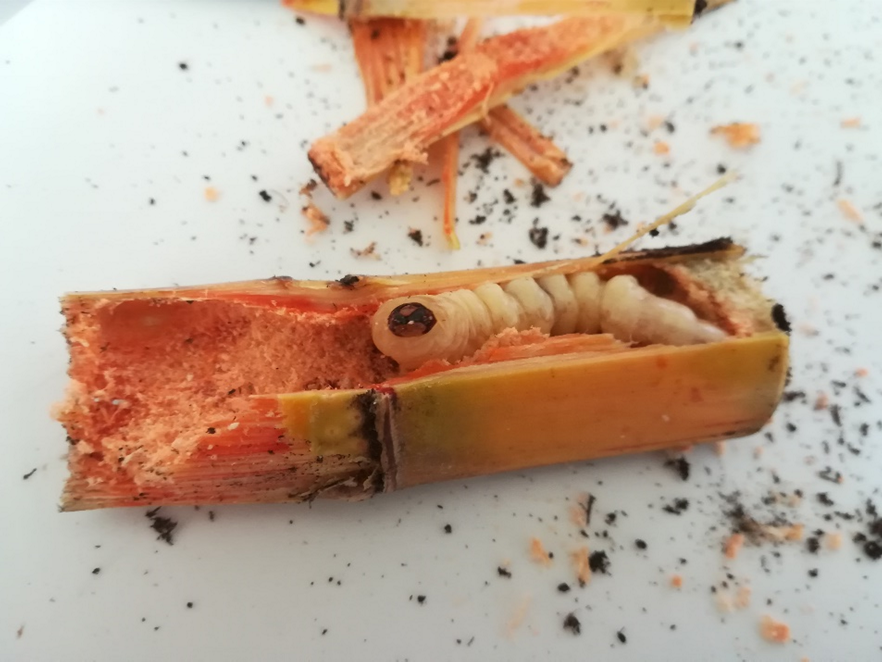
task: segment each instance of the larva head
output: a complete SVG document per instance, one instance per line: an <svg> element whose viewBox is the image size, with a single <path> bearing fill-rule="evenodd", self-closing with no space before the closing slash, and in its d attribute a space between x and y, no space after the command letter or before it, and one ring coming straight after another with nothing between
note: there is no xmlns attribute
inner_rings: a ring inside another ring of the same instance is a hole
<svg viewBox="0 0 882 662"><path fill-rule="evenodd" d="M423 336L430 332L437 322L433 312L423 304L418 302L407 302L397 306L392 310L387 319L387 325L391 333L398 337L405 338Z"/></svg>
<svg viewBox="0 0 882 662"><path fill-rule="evenodd" d="M375 346L384 354L393 359L405 370L415 369L430 360L448 358L452 341L448 308L442 298L430 295L419 295L410 297L392 299L383 303L374 315L372 321L372 336Z"/></svg>

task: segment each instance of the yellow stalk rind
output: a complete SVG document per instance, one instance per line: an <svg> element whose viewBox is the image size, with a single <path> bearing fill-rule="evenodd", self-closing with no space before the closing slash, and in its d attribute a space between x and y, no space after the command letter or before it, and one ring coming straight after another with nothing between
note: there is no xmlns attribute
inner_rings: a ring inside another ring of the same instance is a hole
<svg viewBox="0 0 882 662"><path fill-rule="evenodd" d="M770 417L780 397L786 375L788 337L774 332L754 337L686 347L652 347L610 356L507 364L476 370L471 369L405 384L395 389L395 407L391 427L399 468L394 481L398 488L431 482L689 444L746 435L758 430Z"/></svg>
<svg viewBox="0 0 882 662"><path fill-rule="evenodd" d="M351 0L342 3L338 0L283 0L283 4L293 9L332 15L341 15L346 18L386 16L393 17L429 19L452 19L464 16L473 17L488 17L512 15L584 15L617 12L635 13L657 16L676 26L687 25L692 19L695 6L694 0L518 0L511 2L492 0Z"/></svg>
<svg viewBox="0 0 882 662"><path fill-rule="evenodd" d="M366 421L363 412L353 404L365 391L309 391L278 396L279 408L284 417L284 426L290 438L309 440L311 453L315 456L338 454L366 458L370 453L364 431Z"/></svg>
<svg viewBox="0 0 882 662"><path fill-rule="evenodd" d="M756 432L769 420L781 396L788 368L788 336L778 331L711 344L676 347L656 346L609 354L571 355L531 358L495 364L470 366L374 390L355 390L328 394L312 392L279 396L280 408L286 415L286 434L306 438L316 455L353 451L367 457L373 444L384 473L385 491L442 481L739 437ZM366 416L365 401L372 405L375 414Z"/></svg>

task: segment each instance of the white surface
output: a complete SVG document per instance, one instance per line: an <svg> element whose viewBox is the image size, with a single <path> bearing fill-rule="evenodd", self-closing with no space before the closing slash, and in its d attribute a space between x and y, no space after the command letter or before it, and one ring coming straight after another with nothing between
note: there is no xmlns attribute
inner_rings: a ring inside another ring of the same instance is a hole
<svg viewBox="0 0 882 662"><path fill-rule="evenodd" d="M4 453L0 472L0 660L623 659L864 660L880 656L882 562L871 563L850 539L865 523L825 520L815 493L827 492L841 511L859 510L880 488L882 252L870 246L881 238L879 4L743 0L682 33L640 47L640 70L650 76L649 91L638 91L597 65L529 92L515 103L564 145L577 165L540 211L529 206L522 168L507 156L493 162L486 177L468 166L460 191L479 190L475 203L460 203L462 252L447 255L436 229L441 189L420 185L401 201L372 200L367 191L344 203L316 196L332 218L331 231L306 244L296 190L311 175L304 151L308 142L354 116L364 104L347 36L337 21L311 18L301 27L275 0L210 2L68 2L39 0L0 28L0 367L0 416ZM348 272L395 272L476 266L585 253L572 240L599 218L613 200L632 224L607 235L597 223L596 247L604 248L714 179L718 162L738 168L744 177L650 244L679 243L730 234L767 258L754 264L769 293L784 302L794 323L792 388L806 391L808 401L783 404L764 436L730 442L723 458L702 447L689 454L693 476L684 484L654 454L421 488L362 503L212 508L167 510L179 523L174 547L155 540L141 509L59 515L56 506L65 473L63 431L47 414L64 389L66 358L56 298L65 291L220 281L280 274L331 279ZM808 527L843 532L843 549L809 556L802 544L748 548L728 565L719 550L729 530L720 493L737 490L760 519L778 512ZM566 554L580 544L608 551L613 573L562 595L555 585L573 580ZM710 126L737 120L761 123L763 144L739 154L708 134ZM751 607L725 616L716 611L710 591L728 572L754 589ZM582 490L598 496L590 539L584 540L568 519L568 507ZM756 625L765 612L790 622L796 642L777 647L760 640ZM529 243L526 231L535 217L561 237L542 252ZM769 489L806 493L797 510L759 504ZM538 535L557 558L549 570L528 560L528 537ZM842 408L842 431L811 405L821 390ZM492 203L506 186L521 200L509 225ZM841 195L864 211L864 224L847 221L834 203ZM649 115L670 117L677 131L642 134ZM359 260L349 253L377 239L382 261ZM463 162L487 145L471 130L463 139ZM690 509L678 518L660 510L675 497L689 497ZM844 473L842 486L819 480L815 472L827 465ZM583 625L581 637L561 629L562 619L573 609ZM511 634L505 626L530 595L524 623ZM409 227L422 229L430 245L419 249L406 236ZM651 152L656 139L671 143L670 163ZM216 203L204 201L205 175L222 195ZM842 129L841 119L863 117L860 129ZM685 578L681 592L668 587L675 571ZM855 406L855 384L873 401ZM612 526L602 520L612 510L626 510ZM501 578L495 568L506 561L514 577ZM844 164L841 185L834 186L836 160ZM275 192L272 205L257 196L261 188ZM487 247L474 243L482 232L493 232ZM344 221L357 219L354 233L343 233ZM634 549L637 537L650 544L646 553ZM860 455L836 444L840 434ZM464 222L486 212L483 226Z"/></svg>
<svg viewBox="0 0 882 662"><path fill-rule="evenodd" d="M0 26L32 1L31 0L0 0Z"/></svg>

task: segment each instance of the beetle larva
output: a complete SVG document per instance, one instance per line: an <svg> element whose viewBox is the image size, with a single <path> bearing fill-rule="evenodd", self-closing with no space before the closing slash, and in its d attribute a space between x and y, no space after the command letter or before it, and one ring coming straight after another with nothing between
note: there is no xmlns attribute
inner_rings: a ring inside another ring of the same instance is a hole
<svg viewBox="0 0 882 662"><path fill-rule="evenodd" d="M415 369L433 359L456 362L473 353L493 336L509 328L521 331L533 328L550 335L609 333L618 339L643 344L687 345L716 341L727 337L727 333L711 324L700 320L688 306L650 293L631 275L613 275L607 283L591 270L546 274L540 270L534 274L505 281L480 283L472 289L464 288L433 294L413 295L386 300L373 315L371 329L374 345L385 355L393 359L405 370ZM611 261L633 242L692 209L698 200L726 185L732 179L730 175L721 179L661 217L594 261L594 267Z"/></svg>
<svg viewBox="0 0 882 662"><path fill-rule="evenodd" d="M495 283L482 284L473 290L461 289L438 294L396 298L385 302L374 315L372 325L373 342L380 351L394 360L405 370L415 369L433 358L455 362L472 354L490 338L508 328L520 331L536 328L545 334L558 335L573 333L608 333L620 340L642 344L687 345L723 340L728 334L710 323L700 320L688 306L650 293L631 275L617 275L605 282L594 272L566 275L558 274L536 278L519 278L500 285Z"/></svg>

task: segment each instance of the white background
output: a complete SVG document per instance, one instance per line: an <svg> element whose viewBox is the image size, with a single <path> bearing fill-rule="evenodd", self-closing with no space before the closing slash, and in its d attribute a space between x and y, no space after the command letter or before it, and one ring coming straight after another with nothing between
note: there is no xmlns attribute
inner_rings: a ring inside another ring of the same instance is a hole
<svg viewBox="0 0 882 662"><path fill-rule="evenodd" d="M304 152L309 142L353 117L364 107L347 33L336 20L308 17L305 27L275 1L35 1L0 28L0 508L0 660L578 659L661 660L862 660L880 657L882 562L871 562L851 539L867 522L823 519L831 510L862 514L868 496L880 504L882 270L879 157L882 146L882 25L878 3L742 0L682 33L663 36L636 49L650 89L639 91L598 63L527 92L513 103L559 140L576 167L541 209L531 208L524 170L509 156L497 158L484 176L470 162L488 143L471 129L463 134L459 254L445 252L438 228L441 187L417 184L413 193L393 202L379 184L342 203L320 190L316 201L333 219L329 231L307 243L297 190L312 175ZM732 236L762 258L751 265L770 294L784 303L794 324L792 389L807 396L782 405L764 435L730 442L722 458L706 447L691 451L692 477L682 483L659 453L426 487L361 503L228 507L163 509L179 522L174 547L157 540L142 509L62 514L56 509L65 474L65 435L48 410L64 394L66 358L57 299L64 291L199 283L281 275L333 279L345 273L425 271L580 255L612 244L714 180L720 163L743 177L646 246ZM764 522L775 516L844 535L842 549L810 555L802 544L750 547L728 563L719 550L731 527L721 495L738 490L749 511ZM609 553L612 573L563 595L555 587L574 578L566 556L581 543ZM707 134L713 125L741 120L760 124L763 143L740 153ZM718 613L710 588L724 582L752 587L751 606L730 614ZM569 522L569 506L585 490L598 497L588 541ZM760 639L757 624L764 613L789 622L795 642L777 647ZM770 489L791 494L797 488L806 496L799 508L762 504ZM527 554L531 535L556 554L551 568L535 566ZM609 233L599 219L613 201L632 224ZM812 406L821 391L841 407L842 428ZM536 218L556 238L542 251L527 239ZM862 225L846 219L836 205L846 197L864 214ZM503 187L519 199L509 225L501 214ZM376 240L380 261L358 259L349 252ZM691 500L687 512L673 516L661 508L678 496ZM821 481L816 473L827 465L843 474L842 485ZM580 637L560 626L571 610L583 624ZM653 114L670 119L675 131L646 129ZM410 228L422 229L428 246L418 247L406 235ZM669 158L652 153L657 139L670 143ZM511 632L507 624L525 604L524 622ZM221 192L214 204L202 197L207 184ZM816 493L827 492L836 507L822 507ZM668 585L674 572L684 576L681 591ZM839 126L850 117L862 118L858 129ZM506 580L496 570L506 562L513 576Z"/></svg>

